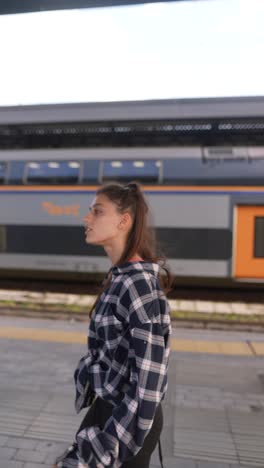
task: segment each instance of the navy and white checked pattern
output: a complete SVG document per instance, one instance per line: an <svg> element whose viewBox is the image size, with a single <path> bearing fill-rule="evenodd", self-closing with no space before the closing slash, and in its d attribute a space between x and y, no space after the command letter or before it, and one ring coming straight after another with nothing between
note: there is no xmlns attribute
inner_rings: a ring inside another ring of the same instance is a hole
<svg viewBox="0 0 264 468"><path fill-rule="evenodd" d="M106 466L114 468L120 467L124 461L136 455L142 446L145 438L151 428L157 406L163 400L167 387L167 372L169 353L169 340L171 328L168 302L160 286L158 276L160 267L156 264L144 262L133 262L112 268L112 280L110 286L102 295L90 322L88 341L88 353L81 359L75 372L76 394L76 408L80 409L85 398L83 396L88 381L95 394L114 405L113 412L102 431L98 426L82 429L76 436L76 450L70 460L64 463L63 467L77 467L102 468Z"/></svg>

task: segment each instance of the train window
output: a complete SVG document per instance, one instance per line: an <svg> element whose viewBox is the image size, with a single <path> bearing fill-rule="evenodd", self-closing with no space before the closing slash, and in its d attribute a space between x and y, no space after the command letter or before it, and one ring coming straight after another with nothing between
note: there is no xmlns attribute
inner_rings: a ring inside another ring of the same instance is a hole
<svg viewBox="0 0 264 468"><path fill-rule="evenodd" d="M5 252L6 250L6 228L4 226L0 226L0 252Z"/></svg>
<svg viewBox="0 0 264 468"><path fill-rule="evenodd" d="M170 159L166 160L163 160L163 182L165 183L169 183L173 181L175 182L176 180L180 178L180 172L179 170L181 166L179 160L175 159Z"/></svg>
<svg viewBox="0 0 264 468"><path fill-rule="evenodd" d="M85 183L97 183L98 181L99 167L99 161L93 160L87 160L83 162L83 167L82 182Z"/></svg>
<svg viewBox="0 0 264 468"><path fill-rule="evenodd" d="M141 182L150 183L154 183L158 182L159 178L159 174L160 168L161 163L159 161L149 160L114 160L110 161L104 161L103 174L103 180L116 180L121 179L124 183L133 180L138 180Z"/></svg>
<svg viewBox="0 0 264 468"><path fill-rule="evenodd" d="M37 161L33 161L27 164L27 174L26 179L27 183L36 184L75 184L79 182L80 164L78 161Z"/></svg>
<svg viewBox="0 0 264 468"><path fill-rule="evenodd" d="M8 178L8 183L11 184L21 184L23 183L23 179L25 166L25 162L21 161L14 161L10 163Z"/></svg>
<svg viewBox="0 0 264 468"><path fill-rule="evenodd" d="M7 163L5 162L0 162L0 184L3 184L5 181L7 170Z"/></svg>
<svg viewBox="0 0 264 468"><path fill-rule="evenodd" d="M171 159L163 160L163 183L166 184L176 183L180 184L184 183L185 184L200 184L205 181L207 177L203 168L201 160L197 158L192 158L188 157L184 158Z"/></svg>
<svg viewBox="0 0 264 468"><path fill-rule="evenodd" d="M205 164L200 158L183 157L176 159L167 159L163 160L163 180L164 184L179 183L177 184L200 185L223 185L227 184L238 185L251 185L255 184L259 185L263 185L264 161L259 161L250 163L243 161L228 161L224 164L218 164L217 161L211 161Z"/></svg>
<svg viewBox="0 0 264 468"><path fill-rule="evenodd" d="M257 217L259 216L255 217L255 232L254 251L254 257L259 258L264 258L264 217Z"/></svg>

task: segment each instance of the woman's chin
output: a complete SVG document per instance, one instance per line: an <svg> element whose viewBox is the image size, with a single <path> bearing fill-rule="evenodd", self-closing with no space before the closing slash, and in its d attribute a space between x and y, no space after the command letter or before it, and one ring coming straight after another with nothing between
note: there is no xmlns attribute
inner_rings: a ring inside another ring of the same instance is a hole
<svg viewBox="0 0 264 468"><path fill-rule="evenodd" d="M85 237L85 241L87 244L96 245L100 245L100 242L95 239L94 239L88 235L88 236Z"/></svg>
<svg viewBox="0 0 264 468"><path fill-rule="evenodd" d="M88 234L85 238L85 242L88 244L93 244L93 242L89 235Z"/></svg>

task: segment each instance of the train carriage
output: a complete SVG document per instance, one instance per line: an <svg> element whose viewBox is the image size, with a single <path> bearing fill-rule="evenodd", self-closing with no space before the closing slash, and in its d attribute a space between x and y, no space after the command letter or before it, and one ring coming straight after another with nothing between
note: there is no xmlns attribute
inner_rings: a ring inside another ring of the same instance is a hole
<svg viewBox="0 0 264 468"><path fill-rule="evenodd" d="M96 273L103 274L109 267L108 261L101 248L84 244L83 218L94 196L96 189L101 183L112 180L124 181L137 180L142 184L151 206L153 220L161 250L169 259L172 271L180 282L215 284L226 283L234 285L242 281L252 284L264 282L264 138L262 134L264 127L264 99L246 98L197 100L39 106L0 109L0 275L54 277L86 278Z"/></svg>

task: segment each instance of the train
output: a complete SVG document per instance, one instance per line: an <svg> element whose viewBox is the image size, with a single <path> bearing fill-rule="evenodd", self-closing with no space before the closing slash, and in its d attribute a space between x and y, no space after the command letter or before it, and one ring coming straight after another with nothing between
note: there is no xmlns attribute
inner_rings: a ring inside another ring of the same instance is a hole
<svg viewBox="0 0 264 468"><path fill-rule="evenodd" d="M166 256L172 273L179 284L246 286L261 286L264 281L264 142L262 137L263 119L259 100L243 100L207 100L177 101L72 105L26 106L15 108L0 108L0 277L85 280L102 277L111 265L102 248L85 244L83 218L94 198L97 188L103 183L110 181L128 182L135 179L141 184L151 209L151 221L155 229L160 253Z"/></svg>

